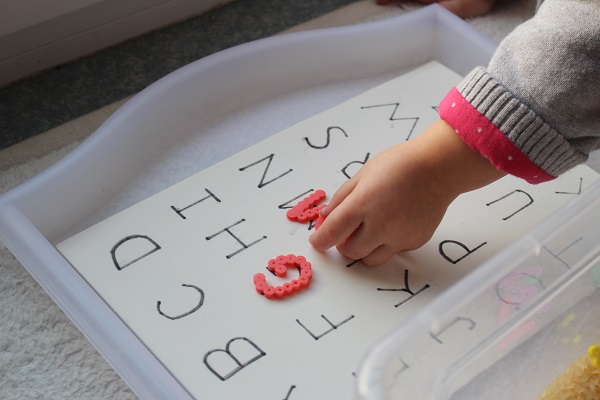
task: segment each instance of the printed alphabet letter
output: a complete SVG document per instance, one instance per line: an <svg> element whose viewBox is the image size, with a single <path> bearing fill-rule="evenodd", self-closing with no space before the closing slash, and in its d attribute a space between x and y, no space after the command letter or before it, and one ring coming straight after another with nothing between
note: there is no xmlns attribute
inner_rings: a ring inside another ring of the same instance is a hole
<svg viewBox="0 0 600 400"><path fill-rule="evenodd" d="M503 220L507 220L515 215L532 204L533 204L534 200L533 199L527 192L517 189L512 192L497 199L489 203L486 203L486 206L489 206L495 203L505 199L515 194L516 193L520 193L526 196L528 200L526 204L512 213L506 217L503 218Z"/></svg>
<svg viewBox="0 0 600 400"><path fill-rule="evenodd" d="M259 242L267 238L268 237L264 236L248 244L247 244L240 239L234 234L232 233L230 229L235 226L245 221L245 219L242 219L227 227L222 230L207 237L206 238L207 241L212 239L222 233L226 233L228 234L239 243L242 247L238 250L226 256L227 259L229 259L242 251Z"/></svg>
<svg viewBox="0 0 600 400"><path fill-rule="evenodd" d="M166 314L161 310L161 301L157 301L157 310L159 314L169 319L174 320L182 318L187 316L193 313L202 307L204 300L204 292L200 288L193 285L182 284L183 287L188 287L192 288L196 290L200 293L200 299L198 303L195 307L188 311L177 316L173 317Z"/></svg>
<svg viewBox="0 0 600 400"><path fill-rule="evenodd" d="M294 170L290 169L271 179L267 181L265 181L267 173L275 155L274 153L257 161L239 169L239 171L243 171L264 161L267 161L267 164L264 170L260 181L257 188L261 188L267 185L289 173Z"/></svg>
<svg viewBox="0 0 600 400"><path fill-rule="evenodd" d="M567 252L569 249L580 241L584 239L581 237L576 240L561 250L555 253L548 248L547 246L543 246L544 249L550 253L553 257L564 265L567 269L571 268L570 264L562 257L563 253Z"/></svg>
<svg viewBox="0 0 600 400"><path fill-rule="evenodd" d="M468 256L473 253L488 242L484 242L472 250L463 244L457 241L451 240L443 240L439 245L439 252L441 256L452 264L456 264ZM452 258L447 255L443 247L448 244L454 244L458 246L466 253L455 259Z"/></svg>
<svg viewBox="0 0 600 400"><path fill-rule="evenodd" d="M342 171L347 178L349 179L355 174L349 174L347 171L347 170L351 165L355 164L359 164L364 165L368 160L370 156L370 153L366 153L366 155L363 161L355 161L348 163L344 168L343 166Z"/></svg>
<svg viewBox="0 0 600 400"><path fill-rule="evenodd" d="M308 333L314 338L312 339L318 340L327 334L331 332L347 322L354 318L354 315L352 315L336 325L331 322L323 315L320 316L329 324L330 328L320 334L316 335L309 330L306 326L301 323L299 319L296 319L296 322Z"/></svg>
<svg viewBox="0 0 600 400"><path fill-rule="evenodd" d="M151 254L161 249L161 248L154 240L147 236L143 235L130 235L118 242L110 251L112 258L114 264L119 271ZM121 249L119 257L117 257L117 250L127 243L127 245ZM151 248L147 248L149 244ZM118 260L120 257L121 261Z"/></svg>
<svg viewBox="0 0 600 400"><path fill-rule="evenodd" d="M209 195L183 208L179 209L174 206L170 206L182 219L186 219L186 218L182 213L182 212L195 205L200 203L207 199L212 197L214 199L218 202L222 201L211 192L207 189L205 187L205 190L208 194Z"/></svg>
<svg viewBox="0 0 600 400"><path fill-rule="evenodd" d="M420 289L416 292L417 293L411 291L408 282L408 275L409 271L405 269L404 274L404 285L405 287L401 289L389 289L377 288L378 291L400 291L408 293L412 296L396 304L395 303L395 307L398 307L406 302L424 290L430 287L427 283Z"/></svg>
<svg viewBox="0 0 600 400"><path fill-rule="evenodd" d="M266 355L266 353L250 340L244 337L237 337L229 341L224 349L215 349L205 354L203 362L213 374L222 381L225 381L249 365ZM233 345L237 345L234 354Z"/></svg>
<svg viewBox="0 0 600 400"><path fill-rule="evenodd" d="M327 135L326 142L324 145L320 146L315 145L310 142L309 138L305 137L304 139L309 146L314 149L323 149L327 148L330 144L331 136L332 132L341 132L347 139L348 135L341 127L333 126L328 128L327 129Z"/></svg>
<svg viewBox="0 0 600 400"><path fill-rule="evenodd" d="M456 324L461 321L466 321L469 325L467 330L471 331L476 327L476 323L472 319L464 317L457 317L449 324L442 329L436 334L432 332L430 332L430 336L436 341L441 344L443 344L443 343L439 338L439 336L452 326Z"/></svg>
<svg viewBox="0 0 600 400"><path fill-rule="evenodd" d="M393 107L393 111L389 118L390 121L409 120L414 122L410 128L409 132L404 140L409 140L420 118L418 117L397 117L395 113L399 110L400 103L387 103L389 104L374 105L361 107L361 109L366 109L382 107Z"/></svg>

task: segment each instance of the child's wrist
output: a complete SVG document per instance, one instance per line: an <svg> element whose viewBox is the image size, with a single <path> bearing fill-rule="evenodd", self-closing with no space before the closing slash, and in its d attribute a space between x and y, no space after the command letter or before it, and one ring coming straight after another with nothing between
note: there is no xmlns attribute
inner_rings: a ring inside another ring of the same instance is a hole
<svg viewBox="0 0 600 400"><path fill-rule="evenodd" d="M497 169L484 157L470 148L454 131L451 126L441 119L428 128L422 135L415 139L415 144L420 150L429 179L434 179L442 191L440 195L449 197L451 201L463 193L483 187L503 177L506 173Z"/></svg>

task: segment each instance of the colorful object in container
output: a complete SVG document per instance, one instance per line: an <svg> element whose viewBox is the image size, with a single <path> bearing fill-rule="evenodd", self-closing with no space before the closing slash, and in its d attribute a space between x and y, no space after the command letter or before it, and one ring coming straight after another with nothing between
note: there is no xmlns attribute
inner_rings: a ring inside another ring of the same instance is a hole
<svg viewBox="0 0 600 400"><path fill-rule="evenodd" d="M593 364L595 368L600 368L600 346L596 345L594 345L589 347L588 351L588 355L592 361L592 365Z"/></svg>
<svg viewBox="0 0 600 400"><path fill-rule="evenodd" d="M589 347L587 354L581 356L568 367L567 371L559 376L538 396L537 400L593 400L600 399L600 345L593 345Z"/></svg>

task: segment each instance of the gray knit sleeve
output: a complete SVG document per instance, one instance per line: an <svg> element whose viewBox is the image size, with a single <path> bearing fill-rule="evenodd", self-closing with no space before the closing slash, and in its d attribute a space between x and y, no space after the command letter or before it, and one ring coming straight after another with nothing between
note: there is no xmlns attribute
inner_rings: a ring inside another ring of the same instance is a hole
<svg viewBox="0 0 600 400"><path fill-rule="evenodd" d="M458 87L462 96L490 121L535 164L553 176L557 176L576 165L585 161L590 151L600 148L600 0L545 0L535 17L520 26L501 43L487 68L477 68L468 75Z"/></svg>

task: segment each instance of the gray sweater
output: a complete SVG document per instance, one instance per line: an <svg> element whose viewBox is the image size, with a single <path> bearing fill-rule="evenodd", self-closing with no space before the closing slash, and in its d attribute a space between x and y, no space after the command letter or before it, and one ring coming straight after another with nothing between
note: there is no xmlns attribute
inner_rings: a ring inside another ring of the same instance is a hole
<svg viewBox="0 0 600 400"><path fill-rule="evenodd" d="M578 164L586 161L590 151L600 148L600 0L545 0L534 17L517 28L500 44L487 68L479 67L472 71L457 88L461 95L532 162L548 174L555 177ZM460 126L454 126L458 132Z"/></svg>

